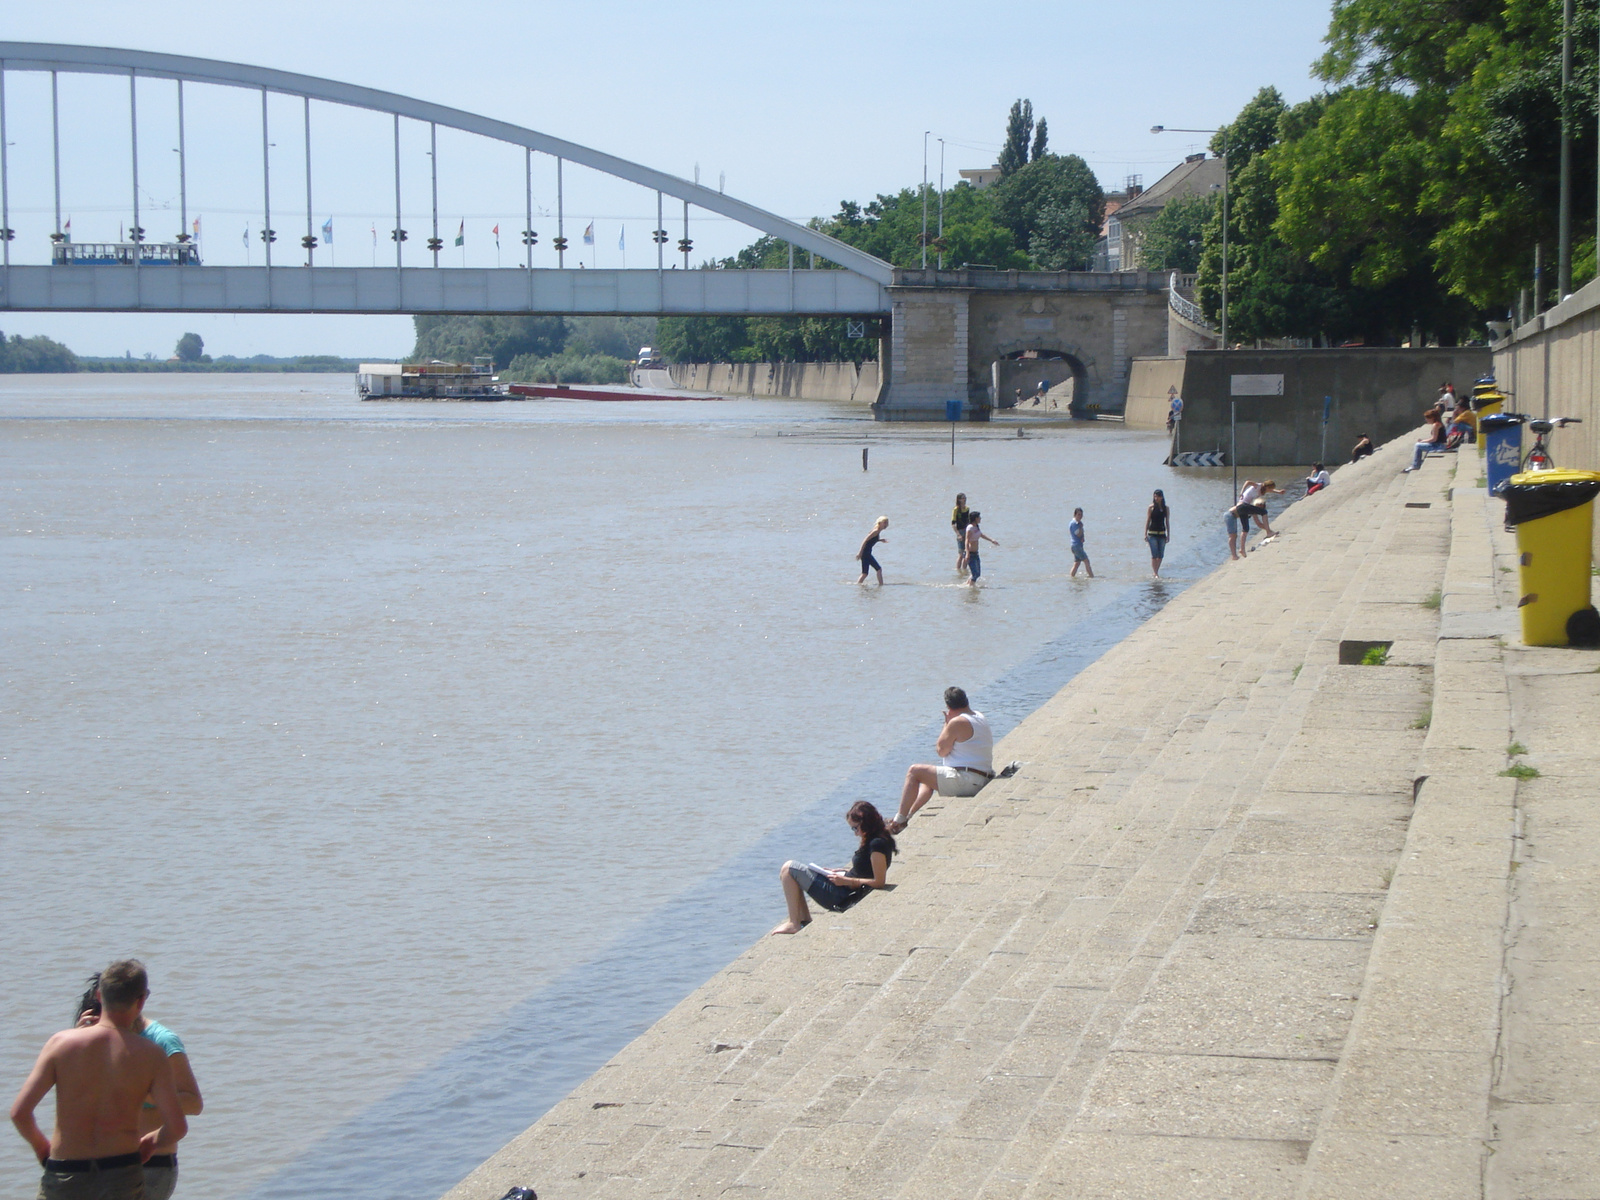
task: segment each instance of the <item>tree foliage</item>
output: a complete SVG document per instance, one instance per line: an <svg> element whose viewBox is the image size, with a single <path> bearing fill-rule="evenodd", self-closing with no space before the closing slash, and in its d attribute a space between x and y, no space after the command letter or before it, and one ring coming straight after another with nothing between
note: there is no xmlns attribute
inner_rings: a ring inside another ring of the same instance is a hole
<svg viewBox="0 0 1600 1200"><path fill-rule="evenodd" d="M1041 159L1048 153L1048 138L1047 121L1041 117L1038 121L1033 138L1030 161Z"/></svg>
<svg viewBox="0 0 1600 1200"><path fill-rule="evenodd" d="M1199 265L1205 227L1219 205L1217 196L1196 194L1178 197L1168 202L1158 214L1145 223L1140 232L1138 260L1141 267L1151 270L1195 273Z"/></svg>
<svg viewBox="0 0 1600 1200"><path fill-rule="evenodd" d="M45 336L24 337L16 334L8 340L0 332L0 373L69 373L79 370L78 358L68 347Z"/></svg>
<svg viewBox="0 0 1600 1200"><path fill-rule="evenodd" d="M1561 122L1561 0L1337 0L1318 74L1333 87L1306 128L1283 130L1280 231L1293 251L1359 288L1412 290L1418 322L1476 321L1472 308L1502 311L1530 281L1534 246L1543 244L1547 263L1554 259ZM1581 259L1592 272L1594 227L1597 10L1595 0L1576 4L1574 74L1566 99L1573 144L1574 241L1592 247ZM1454 300L1427 310L1429 293L1447 293Z"/></svg>
<svg viewBox="0 0 1600 1200"><path fill-rule="evenodd" d="M200 335L190 332L186 332L178 339L175 349L175 357L182 362L199 362L204 360L203 345L203 340Z"/></svg>
<svg viewBox="0 0 1600 1200"><path fill-rule="evenodd" d="M1005 137L998 163L1002 178L1006 177L1019 170L1030 162L1030 140L1033 134L1034 120L1031 100L1018 99L1013 105L1008 116Z"/></svg>
<svg viewBox="0 0 1600 1200"><path fill-rule="evenodd" d="M523 354L545 357L559 353L566 345L568 330L566 319L558 317L447 316L419 315L414 318L417 340L411 356L417 359L437 359L454 362L471 361L473 357L486 356L502 367Z"/></svg>
<svg viewBox="0 0 1600 1200"><path fill-rule="evenodd" d="M991 196L995 220L1010 230L1016 246L1026 248L1031 265L1043 270L1084 269L1094 252L1104 215L1104 191L1087 163L1079 155L1046 155L998 181L986 194Z"/></svg>

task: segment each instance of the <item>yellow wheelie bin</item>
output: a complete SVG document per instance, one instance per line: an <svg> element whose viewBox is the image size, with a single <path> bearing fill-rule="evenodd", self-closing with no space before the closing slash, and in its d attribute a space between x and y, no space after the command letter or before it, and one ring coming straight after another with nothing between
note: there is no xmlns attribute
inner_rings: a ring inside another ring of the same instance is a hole
<svg viewBox="0 0 1600 1200"><path fill-rule="evenodd" d="M1506 397L1499 390L1494 377L1484 377L1474 384L1470 405L1471 409L1476 412L1480 420L1484 416L1501 412L1503 403Z"/></svg>
<svg viewBox="0 0 1600 1200"><path fill-rule="evenodd" d="M1526 645L1557 646L1594 643L1600 632L1600 619L1591 604L1591 555L1594 497L1600 493L1600 473L1560 469L1514 474L1500 493L1506 502L1506 525L1515 527L1520 558L1520 609L1523 640Z"/></svg>

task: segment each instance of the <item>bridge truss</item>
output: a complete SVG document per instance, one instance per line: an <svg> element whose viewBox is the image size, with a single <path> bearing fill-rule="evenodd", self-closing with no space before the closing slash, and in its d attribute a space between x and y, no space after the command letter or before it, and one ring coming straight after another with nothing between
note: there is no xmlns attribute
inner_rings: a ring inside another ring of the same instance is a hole
<svg viewBox="0 0 1600 1200"><path fill-rule="evenodd" d="M42 43L0 42L0 307L28 311L302 312L353 313L536 313L569 314L865 315L889 312L890 265L836 239L709 188L609 154L499 120L379 90L261 67L145 51ZM62 245L58 76L65 73L125 76L129 79L134 243L143 237L139 219L137 80L170 79L177 85L179 187L182 223L187 230L187 162L183 124L184 83L219 85L260 91L265 266L150 265L137 251L124 263L11 263L10 186L6 147L5 75L13 70L50 73L55 212L54 243ZM515 268L465 268L439 265L438 158L432 153L432 267L404 266L400 136L402 119L427 124L432 147L442 126L523 149L526 186L525 263ZM392 118L395 173L395 263L393 267L312 266L318 241L312 215L311 125L313 100L376 112ZM655 192L657 264L653 270L572 270L565 268L566 239L562 169L572 162ZM273 265L269 98L273 94L302 100L306 149L305 264ZM789 245L788 270L690 270L690 205L781 239ZM533 154L555 158L557 186L557 268L533 268ZM681 270L667 270L666 198L682 202ZM795 268L795 248L836 264L844 270Z"/></svg>

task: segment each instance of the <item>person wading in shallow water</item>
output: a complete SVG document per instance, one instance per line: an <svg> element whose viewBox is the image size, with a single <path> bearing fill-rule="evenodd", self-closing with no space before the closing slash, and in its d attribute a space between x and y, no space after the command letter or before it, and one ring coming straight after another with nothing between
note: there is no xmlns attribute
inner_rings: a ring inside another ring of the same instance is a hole
<svg viewBox="0 0 1600 1200"><path fill-rule="evenodd" d="M36 1153L44 1170L38 1195L43 1200L142 1200L144 1193L143 1163L159 1145L176 1144L187 1131L167 1054L137 1031L149 990L145 968L135 960L119 960L101 973L102 1012L94 1026L65 1030L50 1037L11 1108L11 1122ZM45 1137L33 1112L53 1088L56 1094L55 1132ZM153 1102L161 1124L141 1136L139 1116L146 1096Z"/></svg>
<svg viewBox="0 0 1600 1200"><path fill-rule="evenodd" d="M969 586L975 586L982 572L980 551L980 538L998 546L998 542L982 532L980 527L981 513L973 510L970 514L965 535L966 557L966 565L969 572Z"/></svg>
<svg viewBox="0 0 1600 1200"><path fill-rule="evenodd" d="M1069 534L1074 562L1070 572L1071 577L1076 577L1080 565L1084 567L1089 578L1094 578L1094 573L1084 545L1085 534L1082 508L1076 508L1074 512L1072 521L1069 525Z"/></svg>
<svg viewBox="0 0 1600 1200"><path fill-rule="evenodd" d="M881 542L886 543L888 538L881 536L889 523L887 516L880 516L876 522L873 529L864 540L856 556L860 563L861 571L858 584L865 583L869 569L876 572L878 585L882 587L883 581L882 571L873 554L874 547Z"/></svg>
<svg viewBox="0 0 1600 1200"><path fill-rule="evenodd" d="M1164 556L1164 551L1170 537L1170 513L1162 490L1158 489L1153 492L1152 502L1147 510L1145 537L1150 553L1153 574L1158 577Z"/></svg>
<svg viewBox="0 0 1600 1200"><path fill-rule="evenodd" d="M951 524L955 534L958 553L957 564L957 571L964 570L966 565L965 531L970 517L965 493L959 493L956 497L951 519Z"/></svg>

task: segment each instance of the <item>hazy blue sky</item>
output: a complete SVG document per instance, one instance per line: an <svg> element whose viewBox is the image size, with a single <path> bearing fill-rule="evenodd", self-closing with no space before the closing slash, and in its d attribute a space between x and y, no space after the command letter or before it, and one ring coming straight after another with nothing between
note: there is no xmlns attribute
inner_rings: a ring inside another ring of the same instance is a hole
<svg viewBox="0 0 1600 1200"><path fill-rule="evenodd" d="M946 176L994 161L1011 101L1026 96L1049 123L1052 150L1082 154L1109 189L1135 173L1151 183L1205 137L1149 134L1150 125L1211 127L1231 117L1260 86L1275 84L1291 103L1317 90L1308 72L1328 23L1328 0L1236 0L1199 4L1171 0L869 3L629 2L278 0L272 4L208 1L53 0L51 4L5 6L0 38L151 49L263 65L395 91L508 120L680 175L701 181L795 220L833 213L843 198L866 200L921 180L924 129L946 140ZM85 354L170 353L179 333L195 329L213 353L396 355L410 349L410 321L396 318L6 314L5 333L48 333ZM260 258L260 99L215 88L188 91L189 213L201 216L207 262L228 263ZM78 240L112 239L131 214L126 81L62 77L63 203ZM357 114L313 107L314 224L334 217L336 262L368 261L374 225L388 250L393 188L390 130ZM494 264L490 226L500 222L506 264L514 262L523 204L521 153L441 135L440 223L448 244L466 221L468 264ZM52 219L46 76L9 73L7 90L15 260L44 261ZM625 228L631 265L645 263L654 196L576 170L567 179L567 237L596 220L598 266L622 266L617 237ZM177 231L173 84L147 81L139 87L141 219L153 238ZM292 260L305 220L302 114L291 102L272 105L275 261ZM422 266L428 219L426 129L407 127L403 141L409 261ZM723 220L694 223L695 259L734 252L756 234ZM554 209L551 167L535 157L536 207ZM535 220L546 250L554 221Z"/></svg>

